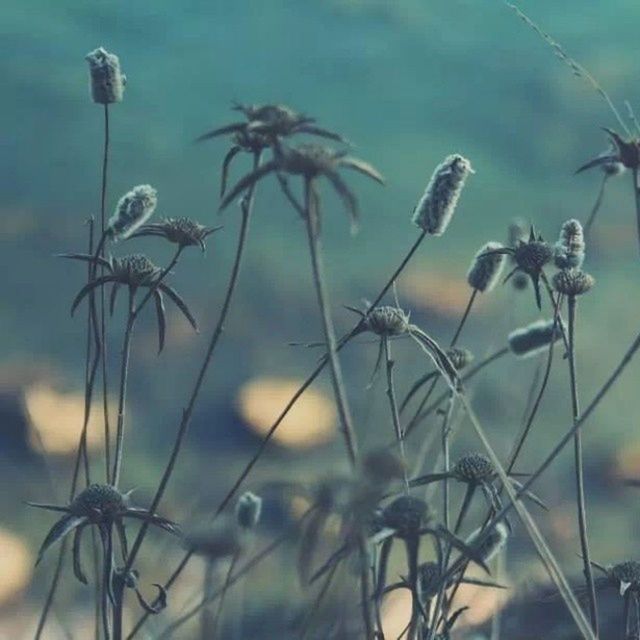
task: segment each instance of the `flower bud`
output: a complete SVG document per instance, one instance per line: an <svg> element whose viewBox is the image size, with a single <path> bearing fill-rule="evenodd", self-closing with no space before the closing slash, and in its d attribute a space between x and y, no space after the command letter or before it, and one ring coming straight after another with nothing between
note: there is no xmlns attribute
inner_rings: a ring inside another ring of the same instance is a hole
<svg viewBox="0 0 640 640"><path fill-rule="evenodd" d="M108 222L107 232L115 239L126 239L148 220L153 213L157 205L157 191L149 185L138 185L122 196L118 202L114 213Z"/></svg>
<svg viewBox="0 0 640 640"><path fill-rule="evenodd" d="M505 254L497 253L490 253L504 248L502 244L498 242L488 242L477 252L467 274L467 279L469 286L478 291L483 292L490 292L495 286L499 280L505 263Z"/></svg>
<svg viewBox="0 0 640 640"><path fill-rule="evenodd" d="M509 536L509 530L507 525L502 521L497 523L488 535L479 546L479 554L483 561L486 563L493 559L502 549L505 545ZM473 546L474 541L478 539L482 532L481 528L474 531L466 540L466 545Z"/></svg>
<svg viewBox="0 0 640 640"><path fill-rule="evenodd" d="M248 491L241 495L236 504L235 511L236 520L239 526L245 529L253 529L258 523L260 518L262 506L262 498Z"/></svg>
<svg viewBox="0 0 640 640"><path fill-rule="evenodd" d="M521 357L530 357L540 352L553 341L558 340L562 334L560 327L556 326L554 331L554 321L552 320L540 320L518 329L511 332L508 337L509 347L514 354Z"/></svg>
<svg viewBox="0 0 640 640"><path fill-rule="evenodd" d="M126 80L126 76L121 72L119 59L117 55L107 52L104 48L100 47L87 54L85 58L89 64L90 78L90 88L92 100L96 103L103 104L117 103L122 101Z"/></svg>

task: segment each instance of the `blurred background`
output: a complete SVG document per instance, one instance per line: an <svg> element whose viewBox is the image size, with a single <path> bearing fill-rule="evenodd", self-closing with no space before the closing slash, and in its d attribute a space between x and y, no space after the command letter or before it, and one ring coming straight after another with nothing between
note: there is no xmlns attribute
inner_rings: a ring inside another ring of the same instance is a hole
<svg viewBox="0 0 640 640"><path fill-rule="evenodd" d="M153 494L224 294L237 235L239 212L231 206L221 219L217 213L220 164L229 143L222 139L196 146L191 141L202 132L236 119L230 103L282 102L318 118L321 125L344 134L355 143L354 153L373 163L388 179L384 189L354 174L349 181L361 200L362 228L353 238L339 203L326 188L323 234L336 324L341 333L355 320L342 306L373 298L418 236L410 215L435 165L451 152L463 153L476 168L447 234L427 241L397 285L400 302L419 326L446 344L471 294L464 276L474 252L487 240L505 241L511 219L521 217L552 241L566 218L587 218L601 182L597 171L574 176L575 168L607 147L601 126L618 127L602 98L562 63L502 2L396 0L140 1L133 3L5 0L0 15L1 122L0 211L0 486L0 638L30 637L55 564L55 552L34 571L34 554L54 517L26 508L24 500L64 502L82 415L84 319L69 317L69 305L86 276L82 267L53 257L55 253L85 249L88 217L98 214L103 111L89 99L85 53L101 45L118 54L128 82L123 103L111 107L111 156L107 211L134 185L148 182L159 190L158 216L190 216L206 224L224 224L224 230L210 238L207 253L187 252L171 280L195 313L203 330L199 336L170 308L167 347L157 358L155 318L143 316L134 340L128 411L130 415L123 483L143 506ZM317 352L288 343L320 340L304 227L271 180L261 183L242 278L224 336L196 410L189 437L161 511L180 521L214 508L272 420L316 362ZM604 381L636 333L638 250L629 175L610 180L588 249L586 267L598 284L580 303L578 334L579 385L585 404ZM637 490L621 487L620 479L640 476L640 433L638 429L637 364L632 365L584 430L593 557L604 565L635 555ZM599 2L530 0L519 5L598 78L624 112L624 99L640 107L636 45L640 8L634 0ZM323 376L296 410L247 483L254 491L270 480L310 483L347 470L327 377ZM507 357L477 378L472 387L475 402L500 454L506 455L520 424L538 362ZM293 550L285 550L259 570L245 588L253 594L244 625L260 624L261 637L281 637L303 600L292 569ZM539 318L531 290L516 292L508 285L480 299L460 342L480 358L504 344L509 330ZM346 376L363 449L387 442L392 435L382 378L367 389L377 349L364 339L343 352ZM570 452L565 453L536 488L552 509L539 517L546 536L570 574L579 575ZM559 357L522 465L533 469L570 422L568 373ZM64 637L65 628L81 637L91 625L91 594L67 571L46 638ZM543 577L524 532L518 530L506 566L513 583L521 587ZM396 367L401 392L429 366L410 344L397 344ZM142 238L114 247L116 255L141 250L161 265L169 259L171 247ZM199 586L203 567L195 562L170 604L177 611ZM111 379L116 382L123 317L116 312L109 334ZM159 565L157 548L144 554L145 584L165 579L168 561ZM291 514L274 498L261 534L267 540ZM97 417L88 435L97 475L101 474L102 428ZM462 422L453 442L454 457L480 447ZM157 537L166 558L180 557L181 550ZM247 158L239 158L231 176L238 179L249 167ZM475 610L486 616L492 603L481 603Z"/></svg>

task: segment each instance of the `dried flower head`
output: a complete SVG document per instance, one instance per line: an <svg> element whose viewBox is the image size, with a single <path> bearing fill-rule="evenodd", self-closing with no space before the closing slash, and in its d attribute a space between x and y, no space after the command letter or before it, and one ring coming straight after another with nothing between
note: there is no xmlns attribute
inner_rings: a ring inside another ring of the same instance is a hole
<svg viewBox="0 0 640 640"><path fill-rule="evenodd" d="M505 263L505 255L500 253L493 253L503 248L502 244L498 242L488 242L477 252L473 260L467 275L467 279L469 286L478 291L483 292L490 292L495 286L499 280Z"/></svg>
<svg viewBox="0 0 640 640"><path fill-rule="evenodd" d="M382 510L381 517L381 522L384 527L394 530L397 537L404 538L410 538L418 534L421 529L428 523L431 518L431 514L428 504L422 499L411 496L402 496L395 499Z"/></svg>
<svg viewBox="0 0 640 640"><path fill-rule="evenodd" d="M530 357L539 353L545 349L552 341L556 341L561 337L562 333L559 326L554 327L554 320L539 320L524 327L514 330L509 334L508 339L509 347L514 354L521 357Z"/></svg>
<svg viewBox="0 0 640 640"><path fill-rule="evenodd" d="M553 286L555 290L562 294L572 297L578 296L588 292L593 286L595 282L594 278L587 273L579 269L563 269L555 274L552 280Z"/></svg>
<svg viewBox="0 0 640 640"><path fill-rule="evenodd" d="M221 227L207 227L187 217L181 217L179 218L167 218L158 223L153 223L144 225L137 230L127 236L130 238L149 236L155 236L164 238L168 241L177 245L183 248L190 246L199 246L204 253L205 249L205 239Z"/></svg>
<svg viewBox="0 0 640 640"><path fill-rule="evenodd" d="M405 334L409 330L410 322L410 315L399 308L392 306L380 306L371 310L365 317L365 329L380 336L397 336Z"/></svg>
<svg viewBox="0 0 640 640"><path fill-rule="evenodd" d="M462 457L457 461L452 470L452 476L459 481L467 483L480 483L489 481L496 476L496 471L491 461L485 455L478 453L472 453Z"/></svg>
<svg viewBox="0 0 640 640"><path fill-rule="evenodd" d="M413 218L413 223L429 234L439 236L446 231L454 213L464 185L469 174L474 173L469 160L458 154L454 154L445 158L443 162L437 166L427 186L414 211Z"/></svg>
<svg viewBox="0 0 640 640"><path fill-rule="evenodd" d="M110 262L112 274L116 282L135 288L142 286L147 286L160 274L161 269L157 266L143 254L131 254L119 258L114 256Z"/></svg>
<svg viewBox="0 0 640 640"><path fill-rule="evenodd" d="M243 548L243 533L235 520L227 517L220 517L210 526L196 529L185 536L184 541L185 547L194 554L203 556L211 560L216 560L237 554Z"/></svg>
<svg viewBox="0 0 640 640"><path fill-rule="evenodd" d="M418 576L418 585L420 594L424 600L430 599L436 596L439 590L442 576L442 572L437 562L427 562L419 565Z"/></svg>
<svg viewBox="0 0 640 640"><path fill-rule="evenodd" d="M456 370L459 371L467 367L474 359L473 353L468 349L457 347L453 347L446 350L446 354Z"/></svg>
<svg viewBox="0 0 640 640"><path fill-rule="evenodd" d="M580 222L575 219L570 219L563 223L558 240L555 247L555 254L554 259L556 266L560 269L577 268L581 267L585 256L585 244L583 228Z"/></svg>
<svg viewBox="0 0 640 640"><path fill-rule="evenodd" d="M258 523L260 519L262 508L262 498L249 491L241 495L236 504L235 511L236 520L239 526L244 529L253 529Z"/></svg>
<svg viewBox="0 0 640 640"><path fill-rule="evenodd" d="M486 564L490 561L504 548L510 534L509 528L505 522L499 521L489 533L485 539L479 544L478 552ZM467 538L466 542L469 546L473 546L475 542L483 532L483 528L478 528Z"/></svg>
<svg viewBox="0 0 640 640"><path fill-rule="evenodd" d="M615 175L623 171L615 165L622 165L622 169L635 169L640 167L640 139L634 139L624 140L617 132L604 127L604 131L608 134L611 147L609 151L599 155L581 166L576 172L576 174L594 167L599 167L609 175Z"/></svg>
<svg viewBox="0 0 640 640"><path fill-rule="evenodd" d="M630 589L635 592L640 592L640 562L634 561L625 561L607 568L607 572L611 581L619 588L620 595L624 596L626 592Z"/></svg>
<svg viewBox="0 0 640 640"><path fill-rule="evenodd" d="M118 202L114 213L108 222L107 231L108 235L117 240L127 238L147 221L154 211L157 205L157 191L149 185L138 185L122 196Z"/></svg>
<svg viewBox="0 0 640 640"><path fill-rule="evenodd" d="M90 89L92 100L96 103L105 105L122 101L126 81L126 77L121 71L119 59L117 55L111 53L100 47L84 56L89 64L90 78Z"/></svg>

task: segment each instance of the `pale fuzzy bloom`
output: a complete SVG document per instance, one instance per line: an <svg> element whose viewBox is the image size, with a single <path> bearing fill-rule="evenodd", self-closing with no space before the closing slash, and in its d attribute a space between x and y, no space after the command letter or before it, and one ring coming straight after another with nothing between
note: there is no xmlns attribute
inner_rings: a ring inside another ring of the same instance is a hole
<svg viewBox="0 0 640 640"><path fill-rule="evenodd" d="M92 99L95 103L104 104L116 103L122 101L126 81L126 77L121 71L119 59L117 55L107 52L104 48L100 47L85 56L85 58L89 64L90 78L90 90Z"/></svg>
<svg viewBox="0 0 640 640"><path fill-rule="evenodd" d="M575 219L571 219L563 223L558 240L555 247L555 264L559 269L578 268L582 265L585 255L585 243L583 229L581 223Z"/></svg>
<svg viewBox="0 0 640 640"><path fill-rule="evenodd" d="M121 197L117 205L114 213L108 223L107 232L115 239L126 239L142 225L146 222L153 213L157 204L157 191L149 185L138 185Z"/></svg>
<svg viewBox="0 0 640 640"><path fill-rule="evenodd" d="M517 329L510 333L508 337L508 341L511 351L516 355L523 357L530 357L544 350L552 341L556 341L561 337L562 333L559 326L554 329L554 324L553 320L538 320L525 327Z"/></svg>
<svg viewBox="0 0 640 640"><path fill-rule="evenodd" d="M474 172L469 161L458 153L447 157L435 170L425 190L414 211L413 222L429 234L439 236L445 232L455 211L462 189L469 174Z"/></svg>
<svg viewBox="0 0 640 640"><path fill-rule="evenodd" d="M485 563L490 561L504 548L509 536L509 530L507 526L504 522L499 522L484 541L480 544L479 551L479 555ZM466 540L467 545L472 546L475 540L477 540L482 532L482 528L477 528Z"/></svg>
<svg viewBox="0 0 640 640"><path fill-rule="evenodd" d="M489 292L495 287L499 280L505 263L505 254L494 253L490 253L504 248L501 243L492 241L485 244L476 254L467 274L467 279L469 286L478 291L483 292Z"/></svg>
<svg viewBox="0 0 640 640"><path fill-rule="evenodd" d="M262 507L262 498L249 491L241 495L236 504L235 511L236 520L239 526L245 529L253 529L258 523L260 518Z"/></svg>

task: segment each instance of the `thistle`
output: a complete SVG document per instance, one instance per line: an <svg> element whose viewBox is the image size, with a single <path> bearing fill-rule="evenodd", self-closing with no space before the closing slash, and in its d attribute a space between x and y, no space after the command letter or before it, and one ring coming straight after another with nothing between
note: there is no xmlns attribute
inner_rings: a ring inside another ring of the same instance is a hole
<svg viewBox="0 0 640 640"><path fill-rule="evenodd" d="M555 246L554 263L560 269L577 268L581 267L585 256L585 244L583 228L580 222L575 219L571 219L562 224L559 238Z"/></svg>
<svg viewBox="0 0 640 640"><path fill-rule="evenodd" d="M193 246L198 246L204 252L206 248L205 243L206 238L213 233L222 227L207 227L187 217L179 218L167 218L158 223L145 224L127 236L130 238L149 236L154 236L164 238L169 242L177 245L182 248Z"/></svg>
<svg viewBox="0 0 640 640"><path fill-rule="evenodd" d="M453 216L464 185L469 174L474 173L469 160L458 154L454 154L445 158L443 162L437 166L423 194L415 208L413 216L413 223L427 233L432 235L439 236L445 232Z"/></svg>
<svg viewBox="0 0 640 640"><path fill-rule="evenodd" d="M90 89L92 100L96 103L105 105L122 101L124 90L126 83L126 77L121 71L119 59L117 55L111 53L100 47L84 56L89 64L90 78Z"/></svg>
<svg viewBox="0 0 640 640"><path fill-rule="evenodd" d="M236 504L235 511L236 520L239 526L243 529L251 529L255 528L259 521L261 515L262 505L262 498L248 491L241 495Z"/></svg>
<svg viewBox="0 0 640 640"><path fill-rule="evenodd" d="M561 336L562 332L558 326L555 326L554 319L549 320L538 320L524 327L512 331L508 336L508 341L510 349L516 355L524 358L533 356L541 352L553 341L557 341Z"/></svg>
<svg viewBox="0 0 640 640"><path fill-rule="evenodd" d="M114 213L108 222L106 234L115 240L126 239L147 221L154 212L157 205L157 191L149 185L138 185L122 196L118 202Z"/></svg>
<svg viewBox="0 0 640 640"><path fill-rule="evenodd" d="M403 335L410 330L410 315L398 307L390 306L380 306L371 310L366 314L362 314L360 311L356 310L363 318L363 329L380 336L384 336L395 337Z"/></svg>
<svg viewBox="0 0 640 640"><path fill-rule="evenodd" d="M477 252L474 258L467 274L467 281L470 287L479 292L490 292L496 285L500 278L505 262L505 255L500 253L495 253L495 251L502 249L503 245L498 242L488 242Z"/></svg>
<svg viewBox="0 0 640 640"><path fill-rule="evenodd" d="M563 269L555 274L552 279L553 288L558 292L569 297L576 297L588 292L593 286L595 282L594 278L587 273L578 269Z"/></svg>

